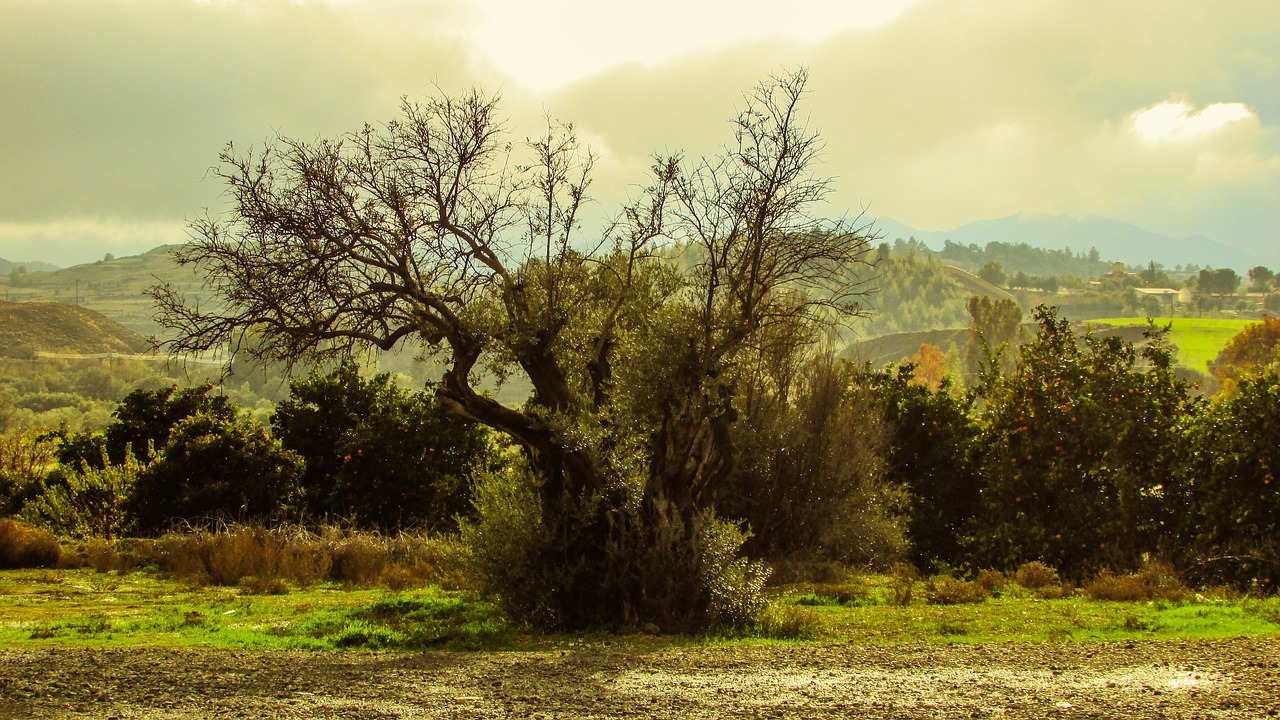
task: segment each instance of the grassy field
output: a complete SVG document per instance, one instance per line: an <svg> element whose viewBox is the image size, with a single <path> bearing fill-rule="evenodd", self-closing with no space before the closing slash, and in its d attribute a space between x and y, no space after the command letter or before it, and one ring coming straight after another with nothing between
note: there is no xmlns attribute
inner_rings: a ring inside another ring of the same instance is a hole
<svg viewBox="0 0 1280 720"><path fill-rule="evenodd" d="M1074 641L1280 636L1280 600L1223 595L1187 595L1181 599L1122 602L1091 599L1082 591L1060 591L1054 599L1013 584L978 602L944 604L933 581L915 581L904 587L900 579L871 575L833 586L809 585L776 589L772 607L760 627L701 636L562 636L537 633L510 623L496 605L468 593L429 587L415 590L353 589L330 583L277 589L282 594L257 594L243 588L193 587L146 572L114 573L81 569L0 571L0 647L144 646L330 650L335 649L521 649L554 647L569 642L618 642L637 645L752 643L796 640L869 644Z"/></svg>
<svg viewBox="0 0 1280 720"><path fill-rule="evenodd" d="M1155 322L1160 326L1171 325L1170 340L1178 348L1177 357L1178 364L1208 374L1208 363L1215 358L1229 340L1257 320L1186 318L1156 318ZM1148 318L1106 318L1089 321L1093 324L1104 324L1118 326L1147 326Z"/></svg>

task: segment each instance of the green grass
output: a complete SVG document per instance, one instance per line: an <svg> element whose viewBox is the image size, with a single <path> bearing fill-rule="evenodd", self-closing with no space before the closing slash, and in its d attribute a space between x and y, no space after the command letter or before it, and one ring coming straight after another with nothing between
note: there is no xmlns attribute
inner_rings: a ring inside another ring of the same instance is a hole
<svg viewBox="0 0 1280 720"><path fill-rule="evenodd" d="M461 593L432 588L402 592L342 588L337 585L319 585L278 595L252 595L235 588L207 587L195 588L140 572L121 575L83 570L0 571L0 647L45 646L144 646L181 647L202 646L273 649L393 648L402 649L507 647L518 642L513 628L496 606Z"/></svg>
<svg viewBox="0 0 1280 720"><path fill-rule="evenodd" d="M339 649L429 650L439 648L488 650L544 648L579 642L616 641L635 646L812 641L866 644L1096 641L1280 636L1280 598L1259 599L1218 593L1210 597L1195 595L1182 602L1096 602L1074 592L1061 599L1039 599L1033 592L1012 585L994 599L958 605L929 604L928 584L917 581L906 605L894 579L874 576L835 586L794 586L777 590L769 616L760 627L693 637L562 635L539 634L510 622L495 605L468 593L429 588L402 592L345 588L333 584L291 589L283 595L254 595L237 588L191 587L144 572L121 574L78 570L0 571L0 647L130 646L332 650Z"/></svg>
<svg viewBox="0 0 1280 720"><path fill-rule="evenodd" d="M1169 339L1178 348L1176 360L1178 364L1202 373L1208 373L1208 363L1214 359L1229 340L1257 320L1192 318L1155 318L1156 325L1163 326L1172 323ZM1089 321L1090 323L1120 326L1147 326L1148 318L1106 318Z"/></svg>

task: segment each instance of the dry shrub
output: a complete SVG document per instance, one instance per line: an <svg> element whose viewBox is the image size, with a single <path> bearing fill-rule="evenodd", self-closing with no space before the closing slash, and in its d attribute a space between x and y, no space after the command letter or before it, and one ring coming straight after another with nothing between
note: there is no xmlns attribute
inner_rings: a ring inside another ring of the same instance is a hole
<svg viewBox="0 0 1280 720"><path fill-rule="evenodd" d="M170 533L153 542L150 551L150 559L163 571L191 583L238 586L244 578L283 579L305 586L328 576L331 559L306 531L291 531L287 528L274 531L256 526L237 526L214 531L200 530L183 533Z"/></svg>
<svg viewBox="0 0 1280 720"><path fill-rule="evenodd" d="M1127 602L1135 602L1159 599L1177 602L1185 599L1192 594L1169 565L1159 562L1148 562L1139 573L1124 575L1117 575L1104 570L1085 588L1085 592L1091 599Z"/></svg>
<svg viewBox="0 0 1280 720"><path fill-rule="evenodd" d="M919 579L919 573L915 567L907 563L896 563L890 568L889 577L893 593L892 604L899 606L905 606L911 604L915 582Z"/></svg>
<svg viewBox="0 0 1280 720"><path fill-rule="evenodd" d="M53 568L58 566L62 556L62 549L55 536L46 531L38 529L7 519L0 519L0 569L35 568Z"/></svg>
<svg viewBox="0 0 1280 720"><path fill-rule="evenodd" d="M390 555L387 548L381 538L373 535L361 533L348 536L334 543L330 551L333 562L330 574L332 579L358 586L368 586L376 583L389 563Z"/></svg>
<svg viewBox="0 0 1280 720"><path fill-rule="evenodd" d="M358 586L382 585L398 590L435 584L451 589L475 586L466 569L465 550L456 538L407 534L389 537L374 533L327 527L317 533L289 525L269 529L251 524L168 533L161 538L87 543L83 549L85 563L101 572L131 570L143 565L153 565L166 574L196 586L208 584L239 587L252 594L275 594L284 581L303 587L324 579Z"/></svg>
<svg viewBox="0 0 1280 720"><path fill-rule="evenodd" d="M1024 588L1036 590L1060 585L1059 575L1057 570L1039 561L1032 561L1022 565L1017 569L1014 579L1017 584Z"/></svg>
<svg viewBox="0 0 1280 720"><path fill-rule="evenodd" d="M990 598L990 592L981 584L944 576L939 578L932 579L926 584L925 591L926 600L929 604L940 605L972 604L984 602Z"/></svg>
<svg viewBox="0 0 1280 720"><path fill-rule="evenodd" d="M1003 573L997 570L985 569L978 572L974 582L983 588L991 595L997 595L1002 592L1007 585L1009 580Z"/></svg>

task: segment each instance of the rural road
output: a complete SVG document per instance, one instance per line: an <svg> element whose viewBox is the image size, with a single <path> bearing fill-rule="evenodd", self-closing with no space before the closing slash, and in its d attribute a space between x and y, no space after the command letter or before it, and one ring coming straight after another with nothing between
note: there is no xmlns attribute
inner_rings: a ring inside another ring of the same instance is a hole
<svg viewBox="0 0 1280 720"><path fill-rule="evenodd" d="M221 650L85 649L0 650L0 717L67 718L810 718L1262 718L1280 716L1280 639L1246 639L1219 641L903 646L801 645L641 649L592 644L547 651L470 653L270 652Z"/></svg>

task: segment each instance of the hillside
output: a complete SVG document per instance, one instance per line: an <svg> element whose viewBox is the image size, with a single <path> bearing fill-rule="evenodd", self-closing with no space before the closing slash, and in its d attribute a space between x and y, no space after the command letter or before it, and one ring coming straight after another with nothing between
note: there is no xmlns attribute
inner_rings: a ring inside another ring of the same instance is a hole
<svg viewBox="0 0 1280 720"><path fill-rule="evenodd" d="M19 303L0 301L0 356L14 357L33 351L81 354L113 353L134 354L148 352L151 343L140 334L93 310L57 302L41 302Z"/></svg>
<svg viewBox="0 0 1280 720"><path fill-rule="evenodd" d="M161 329L153 319L155 309L146 289L158 284L170 283L183 294L200 297L202 287L201 278L188 268L180 267L172 257L173 246L161 246L141 255L117 258L46 272L29 272L20 277L0 276L0 290L8 301L71 303L102 313L144 337L159 335Z"/></svg>
<svg viewBox="0 0 1280 720"><path fill-rule="evenodd" d="M11 261L0 257L0 274L8 274L20 268L22 268L29 272L44 271L53 271L59 269L58 266L49 263L36 261Z"/></svg>

